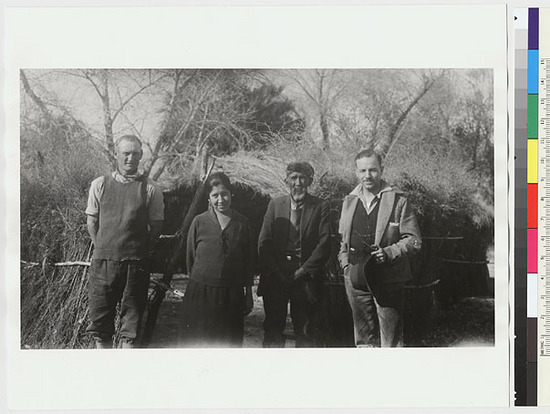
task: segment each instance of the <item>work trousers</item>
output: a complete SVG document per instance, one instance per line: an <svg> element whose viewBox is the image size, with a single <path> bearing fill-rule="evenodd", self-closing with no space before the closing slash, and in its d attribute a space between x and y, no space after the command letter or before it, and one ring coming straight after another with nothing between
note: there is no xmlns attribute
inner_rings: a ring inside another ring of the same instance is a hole
<svg viewBox="0 0 550 414"><path fill-rule="evenodd" d="M143 314L146 308L150 274L146 260L137 260L117 261L98 259L92 259L89 284L89 314L91 323L86 330L95 337L98 347L105 348L110 346L116 329L114 325L117 305L120 301L120 332L122 347L131 347L135 344Z"/></svg>
<svg viewBox="0 0 550 414"><path fill-rule="evenodd" d="M357 347L403 347L403 322L404 290L402 284L394 286L382 287L379 294L375 297L371 291L360 290L353 287L349 275L349 266L344 273L345 290L352 312L354 327L355 342Z"/></svg>
<svg viewBox="0 0 550 414"><path fill-rule="evenodd" d="M296 347L309 347L320 346L320 315L319 310L321 290L320 284L308 278L303 280L293 281L292 276L299 267L299 262L290 261L284 264L279 280L272 280L267 283L263 297L265 315L264 326L264 336L263 347L267 348L274 347L285 347L285 340L283 334L286 324L289 302L290 304L290 315L292 320L296 343Z"/></svg>

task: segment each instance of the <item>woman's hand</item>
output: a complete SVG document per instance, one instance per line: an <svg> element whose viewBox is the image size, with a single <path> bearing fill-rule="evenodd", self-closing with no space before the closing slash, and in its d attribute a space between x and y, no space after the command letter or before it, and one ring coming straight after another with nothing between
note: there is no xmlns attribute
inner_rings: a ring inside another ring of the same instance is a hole
<svg viewBox="0 0 550 414"><path fill-rule="evenodd" d="M244 314L245 316L249 314L250 314L253 309L254 304L253 300L252 287L248 286L246 287L245 300L245 305Z"/></svg>

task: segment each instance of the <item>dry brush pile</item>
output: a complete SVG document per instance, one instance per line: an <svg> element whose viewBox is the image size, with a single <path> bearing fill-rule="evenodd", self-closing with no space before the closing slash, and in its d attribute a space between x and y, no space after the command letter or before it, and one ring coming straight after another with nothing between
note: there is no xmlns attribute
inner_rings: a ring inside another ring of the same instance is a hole
<svg viewBox="0 0 550 414"><path fill-rule="evenodd" d="M25 348L78 348L90 346L90 339L84 334L87 323L87 266L54 266L57 262L90 261L90 240L86 230L85 212L88 188L92 179L106 171L101 153L90 146L87 132L70 120L56 117L47 125L41 124L39 128L28 127L21 130L22 159L21 166L21 346Z"/></svg>

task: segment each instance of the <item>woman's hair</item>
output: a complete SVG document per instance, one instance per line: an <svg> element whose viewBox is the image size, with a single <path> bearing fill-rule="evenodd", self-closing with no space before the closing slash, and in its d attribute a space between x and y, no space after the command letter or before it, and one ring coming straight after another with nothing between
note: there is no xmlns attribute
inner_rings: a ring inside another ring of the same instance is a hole
<svg viewBox="0 0 550 414"><path fill-rule="evenodd" d="M212 188L219 185L223 185L228 190L231 192L233 191L232 185L228 176L222 172L215 172L209 176L206 182L206 189L208 194L211 192Z"/></svg>

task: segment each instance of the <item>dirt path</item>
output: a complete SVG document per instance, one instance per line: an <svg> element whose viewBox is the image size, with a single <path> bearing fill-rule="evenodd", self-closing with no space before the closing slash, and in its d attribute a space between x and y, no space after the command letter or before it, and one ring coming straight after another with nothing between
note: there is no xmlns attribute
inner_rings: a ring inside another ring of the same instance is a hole
<svg viewBox="0 0 550 414"><path fill-rule="evenodd" d="M475 346L490 346L494 344L494 298L462 298L459 302L445 308L437 307L435 328L419 341L410 345L424 347ZM181 298L168 291L160 310L150 348L158 348L177 347L178 323L180 312ZM244 348L260 348L262 343L263 335L262 325L264 316L262 299L256 296L256 285L254 291L254 307L252 313L245 318ZM188 281L181 275L177 275L172 282L172 288L184 292ZM288 318L285 333L287 339L286 347L294 347L295 343L291 328L291 323Z"/></svg>

